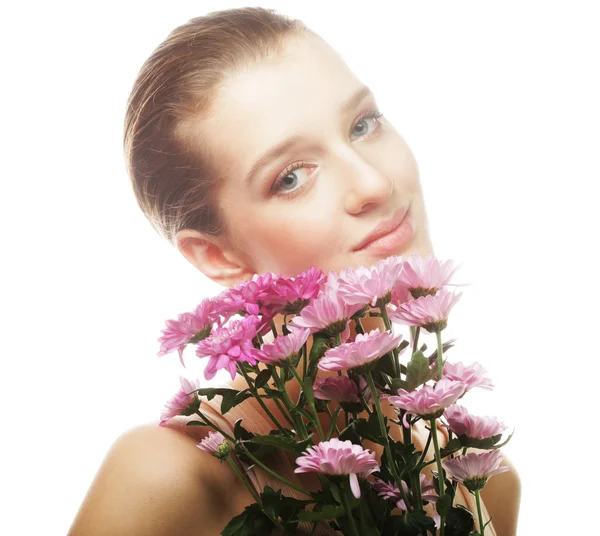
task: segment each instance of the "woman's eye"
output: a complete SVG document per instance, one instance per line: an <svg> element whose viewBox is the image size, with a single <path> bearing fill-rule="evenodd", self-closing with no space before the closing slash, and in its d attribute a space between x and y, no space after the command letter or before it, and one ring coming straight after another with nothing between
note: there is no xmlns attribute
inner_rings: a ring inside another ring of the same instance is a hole
<svg viewBox="0 0 600 536"><path fill-rule="evenodd" d="M357 135L364 138L365 134L370 134L378 131L380 127L380 122L377 120L384 114L376 110L368 113L360 118L355 124L353 131L354 133L358 127ZM374 122L375 126L370 129L368 127L368 120L372 120Z"/></svg>
<svg viewBox="0 0 600 536"><path fill-rule="evenodd" d="M292 197L299 194L308 184L306 178L303 182L298 178L303 174L299 171L303 170L308 175L310 175L310 170L315 166L307 167L305 162L298 162L287 167L282 173L276 181L272 188L273 193L277 194L284 197ZM384 114L377 110L373 110L362 115L354 124L351 134L356 134L359 138L368 137L380 131L381 123L377 120ZM369 128L369 119L373 122L375 126Z"/></svg>

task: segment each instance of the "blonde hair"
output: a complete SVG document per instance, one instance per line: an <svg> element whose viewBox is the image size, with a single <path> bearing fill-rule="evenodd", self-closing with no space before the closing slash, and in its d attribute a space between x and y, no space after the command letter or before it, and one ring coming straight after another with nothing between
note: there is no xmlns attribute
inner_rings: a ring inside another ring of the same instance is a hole
<svg viewBox="0 0 600 536"><path fill-rule="evenodd" d="M210 116L217 93L224 78L234 72L281 50L286 38L313 32L300 21L261 7L248 7L211 12L192 19L172 31L143 64L137 76L128 99L124 124L124 151L127 169L138 204L156 231L174 245L176 232L183 229L194 229L215 236L227 230L217 205L219 166L201 135L190 138L188 125Z"/></svg>

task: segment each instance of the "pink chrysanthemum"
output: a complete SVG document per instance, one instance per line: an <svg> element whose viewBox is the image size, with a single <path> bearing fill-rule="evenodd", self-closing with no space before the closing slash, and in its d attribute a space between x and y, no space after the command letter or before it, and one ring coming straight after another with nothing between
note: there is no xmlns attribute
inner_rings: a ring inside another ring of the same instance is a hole
<svg viewBox="0 0 600 536"><path fill-rule="evenodd" d="M396 484L392 482L388 483L380 479L376 479L372 485L379 496L385 499L395 501L396 507L404 511L408 511L399 488ZM421 496L424 501L431 502L435 502L440 498L436 492L434 484L432 479L427 479L425 475L421 473L420 478ZM401 484L406 497L411 498L412 494L406 483L402 480Z"/></svg>
<svg viewBox="0 0 600 536"><path fill-rule="evenodd" d="M161 414L160 426L164 426L172 418L179 415L185 415L188 409L193 409L198 403L198 398L195 391L200 388L200 383L198 379L190 379L180 376L180 380L181 388L174 396L165 403L165 406Z"/></svg>
<svg viewBox="0 0 600 536"><path fill-rule="evenodd" d="M366 365L378 359L398 346L402 338L402 334L394 335L388 331L382 332L377 328L368 333L362 334L357 334L355 340L327 350L317 365L319 369L328 371L347 370Z"/></svg>
<svg viewBox="0 0 600 536"><path fill-rule="evenodd" d="M465 436L471 439L483 439L492 437L498 435L507 428L504 424L500 422L494 417L482 416L482 417L469 414L468 410L462 406L455 404L445 410L444 415L448 423L447 427L454 433L459 436Z"/></svg>
<svg viewBox="0 0 600 536"><path fill-rule="evenodd" d="M224 322L236 314L247 314L256 315L260 314L265 316L271 318L281 311L285 305L284 300L279 296L274 287L274 284L280 276L268 272L262 275L254 274L251 280L243 281L232 287L221 292L215 299L217 303L216 309L223 318Z"/></svg>
<svg viewBox="0 0 600 536"><path fill-rule="evenodd" d="M340 376L330 376L316 379L314 385L314 395L317 399L334 401L340 403L359 403L358 388L355 382L347 376L344 375Z"/></svg>
<svg viewBox="0 0 600 536"><path fill-rule="evenodd" d="M193 311L180 314L176 320L166 320L166 328L161 331L163 335L157 340L160 344L160 349L157 355L162 356L176 349L178 350L180 362L185 366L183 360L183 351L188 343L194 343L204 338L209 335L213 327L214 323L219 321L219 315L216 309L216 303L213 298L205 298Z"/></svg>
<svg viewBox="0 0 600 536"><path fill-rule="evenodd" d="M344 333L342 339L346 339L350 333L350 329L348 325L349 318L361 308L361 305L351 305L346 303L332 287L328 287L324 290L322 289L318 297L311 302L310 304L303 308L300 315L295 317L291 320L290 325L297 327L310 329L312 333L323 331L329 336L336 336L337 334Z"/></svg>
<svg viewBox="0 0 600 536"><path fill-rule="evenodd" d="M201 358L206 357L210 358L204 372L205 377L208 381L213 378L218 370L227 368L233 381L236 374L236 363L241 362L248 362L252 365L256 364L252 340L256 335L260 321L258 317L252 315L233 321L230 325L217 329L207 338L199 342L196 349L197 356Z"/></svg>
<svg viewBox="0 0 600 536"><path fill-rule="evenodd" d="M462 293L454 294L444 289L440 289L435 295L429 295L425 296L399 304L397 308L389 311L389 319L395 322L412 326L418 326L430 333L436 333L446 328L449 314L452 309L462 295Z"/></svg>
<svg viewBox="0 0 600 536"><path fill-rule="evenodd" d="M465 393L472 389L472 388L479 387L490 390L494 387L491 380L485 376L486 370L479 362L475 362L468 366L466 366L461 362L451 362L447 361L444 365L443 376L449 379L463 382L466 386Z"/></svg>
<svg viewBox="0 0 600 536"><path fill-rule="evenodd" d="M452 260L441 261L430 253L425 258L416 254L411 254L404 262L403 270L398 280L397 284L399 288L404 288L410 291L412 296L416 299L422 296L433 295L440 289L450 284L451 277L458 268Z"/></svg>
<svg viewBox="0 0 600 536"><path fill-rule="evenodd" d="M315 446L309 447L305 453L296 459L296 464L300 466L295 469L295 473L318 472L330 475L348 475L352 492L355 498L360 498L360 489L358 477L365 478L373 472L381 470L375 458L375 454L359 445L353 444L349 440L341 441L337 438L332 438L331 440L322 442Z"/></svg>
<svg viewBox="0 0 600 536"><path fill-rule="evenodd" d="M403 264L402 257L391 256L378 262L376 266L368 268L361 266L357 268L347 268L340 273L338 284L339 294L346 303L364 305L369 304L374 308L379 300L383 304L390 302L392 289L400 274Z"/></svg>
<svg viewBox="0 0 600 536"><path fill-rule="evenodd" d="M257 360L272 365L281 364L285 364L293 354L298 354L310 335L310 329L303 329L297 328L292 330L290 334L284 336L282 335L277 336L272 343L264 343L260 350L256 350L254 354Z"/></svg>
<svg viewBox="0 0 600 536"><path fill-rule="evenodd" d="M322 286L326 280L323 271L311 265L311 268L303 272L292 278L281 277L274 281L273 286L282 301L287 303L283 312L297 314L312 300L316 298L319 294Z"/></svg>
<svg viewBox="0 0 600 536"><path fill-rule="evenodd" d="M502 460L502 456L499 450L493 450L488 452L480 453L471 452L466 455L458 456L450 460L446 459L442 463L445 469L455 481L462 482L469 490L473 492L483 488L487 482L488 478L492 476L510 470L509 466L500 466Z"/></svg>
<svg viewBox="0 0 600 536"><path fill-rule="evenodd" d="M436 418L442 415L445 409L451 405L464 393L465 385L461 382L451 380L444 378L438 381L434 387L424 384L419 388L410 392L403 389L397 389L398 396L387 396L387 400L396 407L403 409L407 412L404 417L406 426L409 427L406 418L408 414L414 414L426 419Z"/></svg>
<svg viewBox="0 0 600 536"><path fill-rule="evenodd" d="M210 431L207 436L199 443L196 446L200 449L211 454L219 459L223 459L229 455L232 451L232 447L231 445L220 432L216 432Z"/></svg>

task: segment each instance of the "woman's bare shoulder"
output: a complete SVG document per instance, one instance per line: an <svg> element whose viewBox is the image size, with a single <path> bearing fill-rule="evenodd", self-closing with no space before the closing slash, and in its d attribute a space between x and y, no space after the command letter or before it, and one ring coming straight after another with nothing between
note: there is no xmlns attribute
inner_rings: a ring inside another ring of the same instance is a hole
<svg viewBox="0 0 600 536"><path fill-rule="evenodd" d="M126 432L117 439L106 456L84 500L69 532L69 536L121 535L138 536L169 535L218 535L233 516L243 511L244 506L253 502L251 495L240 483L230 467L197 448L198 436L192 437L176 429L151 425L141 425Z"/></svg>

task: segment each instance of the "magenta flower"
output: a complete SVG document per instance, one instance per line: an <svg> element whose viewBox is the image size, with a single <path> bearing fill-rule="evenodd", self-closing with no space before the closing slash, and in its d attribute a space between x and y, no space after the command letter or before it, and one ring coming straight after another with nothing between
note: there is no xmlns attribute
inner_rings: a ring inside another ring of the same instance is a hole
<svg viewBox="0 0 600 536"><path fill-rule="evenodd" d="M357 334L355 340L327 350L319 362L317 367L321 370L347 370L366 365L378 359L398 346L402 338L402 334L394 335L388 331L381 332L377 328L368 333L362 334Z"/></svg>
<svg viewBox="0 0 600 536"><path fill-rule="evenodd" d="M479 440L496 436L506 429L506 426L494 417L485 416L481 417L469 414L465 407L455 404L445 410L444 415L448 423L447 427L454 433L459 436L466 436L467 438Z"/></svg>
<svg viewBox="0 0 600 536"><path fill-rule="evenodd" d="M205 379L209 380L213 378L218 370L227 368L233 381L236 374L236 363L241 362L248 362L252 365L257 364L254 355L255 350L251 340L256 336L261 319L255 316L251 315L238 320L233 321L230 325L217 329L207 338L199 342L196 349L197 356L201 358L209 356L210 360L204 370Z"/></svg>
<svg viewBox="0 0 600 536"><path fill-rule="evenodd" d="M462 362L445 362L444 366L443 375L446 378L457 381L462 381L466 386L465 393L475 387L480 387L485 389L492 390L494 386L493 385L491 379L484 377L486 371L478 361L466 367Z"/></svg>
<svg viewBox="0 0 600 536"><path fill-rule="evenodd" d="M312 300L318 296L322 286L326 280L323 271L311 265L311 268L303 272L292 278L281 277L274 281L273 286L277 293L286 304L284 312L289 313L297 314Z"/></svg>
<svg viewBox="0 0 600 536"><path fill-rule="evenodd" d="M404 511L407 511L407 507L403 499L398 486L392 482L388 483L380 479L375 479L375 481L372 485L379 496L385 499L394 501L396 503L396 507ZM432 479L428 480L423 473L420 476L420 482L422 497L423 500L429 502L436 502L439 498L438 494L436 493L434 484ZM407 485L403 480L401 483L405 495L410 499L412 494Z"/></svg>
<svg viewBox="0 0 600 536"><path fill-rule="evenodd" d="M321 442L317 446L309 447L305 453L296 459L296 464L300 466L295 469L295 473L318 472L330 475L349 475L350 486L354 497L360 498L360 489L358 477L365 478L370 474L380 469L373 452L364 449L359 445L353 444L349 440L341 441L337 438L330 439L332 440Z"/></svg>
<svg viewBox="0 0 600 536"><path fill-rule="evenodd" d="M361 308L361 305L351 305L346 303L338 294L334 288L330 287L323 287L318 297L305 307L301 311L300 315L295 317L290 321L290 325L297 327L310 329L312 333L323 331L329 336L333 337L344 332L344 338L349 337L350 330L348 323L349 318Z"/></svg>
<svg viewBox="0 0 600 536"><path fill-rule="evenodd" d="M167 401L161 415L161 420L158 426L164 426L172 418L179 415L191 415L199 406L199 400L195 392L198 389L200 389L200 383L198 379L190 379L180 376L180 380L181 388L172 398Z"/></svg>
<svg viewBox="0 0 600 536"><path fill-rule="evenodd" d="M420 327L431 333L436 333L446 328L449 314L451 310L462 295L462 292L456 295L444 289L440 289L435 295L429 295L425 296L399 304L397 308L389 311L389 318L394 322Z"/></svg>
<svg viewBox="0 0 600 536"><path fill-rule="evenodd" d="M232 451L231 445L220 432L216 432L210 431L207 436L199 443L196 446L202 450L211 454L219 459L225 459Z"/></svg>
<svg viewBox="0 0 600 536"><path fill-rule="evenodd" d="M160 357L176 349L178 350L180 361L185 366L183 360L183 352L187 344L191 342L193 343L204 338L209 335L214 323L219 321L219 315L216 311L216 301L212 298L205 298L193 311L180 314L176 320L166 320L166 328L161 331L163 335L157 340L160 344L160 349L157 355Z"/></svg>
<svg viewBox="0 0 600 536"><path fill-rule="evenodd" d="M368 303L373 307L381 300L383 304L390 301L392 289L402 270L402 257L391 256L378 262L376 266L369 268L362 266L355 269L348 267L340 273L338 285L339 294L346 303L364 305Z"/></svg>
<svg viewBox="0 0 600 536"><path fill-rule="evenodd" d="M461 382L450 380L444 377L434 387L424 384L419 388L410 392L403 389L397 389L398 396L387 396L387 400L397 408L405 409L407 413L404 415L405 425L409 426L406 418L408 414L414 414L426 419L436 418L442 415L445 409L451 405L464 393L465 385Z"/></svg>
<svg viewBox="0 0 600 536"><path fill-rule="evenodd" d="M449 284L452 276L458 268L452 260L448 260L443 262L430 253L424 259L421 255L411 254L404 262L403 271L398 280L398 287L406 289L410 291L412 296L416 299L422 296L433 295L440 289Z"/></svg>
<svg viewBox="0 0 600 536"><path fill-rule="evenodd" d="M491 476L510 470L509 466L500 466L502 460L502 456L499 450L493 450L482 453L478 453L472 452L449 460L447 459L442 462L443 466L453 479L464 484L470 492L474 492L484 487Z"/></svg>
<svg viewBox="0 0 600 536"><path fill-rule="evenodd" d="M236 314L247 314L256 315L260 314L265 316L271 318L281 311L285 305L284 301L275 290L274 283L280 277L268 272L263 275L254 274L251 280L243 281L232 287L221 292L215 299L217 303L216 309L220 315L224 316L223 321L226 321Z"/></svg>
<svg viewBox="0 0 600 536"><path fill-rule="evenodd" d="M340 403L359 403L358 390L356 383L347 376L343 375L341 376L332 376L321 378L316 378L314 385L314 395L317 399L334 401Z"/></svg>
<svg viewBox="0 0 600 536"><path fill-rule="evenodd" d="M264 343L260 349L254 352L256 359L267 364L274 365L282 365L287 363L294 354L298 354L310 335L310 329L291 329L291 333L285 336L281 335L277 336L272 343Z"/></svg>

